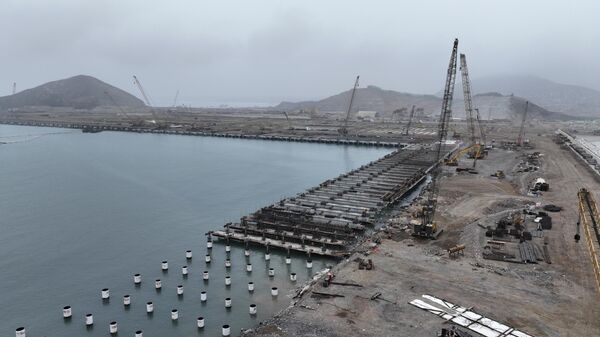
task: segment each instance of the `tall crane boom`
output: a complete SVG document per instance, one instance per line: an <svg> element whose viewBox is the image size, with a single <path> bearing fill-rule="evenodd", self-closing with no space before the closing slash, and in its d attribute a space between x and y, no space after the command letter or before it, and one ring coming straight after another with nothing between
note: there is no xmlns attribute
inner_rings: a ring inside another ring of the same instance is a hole
<svg viewBox="0 0 600 337"><path fill-rule="evenodd" d="M345 117L343 125L338 131L341 135L346 136L348 133L348 123L355 96L356 90L358 88L359 84L359 76L357 76L355 82L354 86L352 90L348 108L347 113Z"/></svg>
<svg viewBox="0 0 600 337"><path fill-rule="evenodd" d="M414 117L415 109L415 105L413 105L410 113L409 118L406 129L405 134L405 135L409 135L409 131L412 123L412 121Z"/></svg>
<svg viewBox="0 0 600 337"><path fill-rule="evenodd" d="M134 83L138 88L144 99L146 104L150 109L154 121L153 122L156 126L159 129L168 128L168 123L165 121L160 119L157 113L154 108L153 108L150 100L137 76L133 75Z"/></svg>
<svg viewBox="0 0 600 337"><path fill-rule="evenodd" d="M288 129L291 130L293 129L291 122L291 120L290 120L288 115L286 111L283 111L283 113L287 121L288 125Z"/></svg>
<svg viewBox="0 0 600 337"><path fill-rule="evenodd" d="M452 113L451 109L452 105L456 75L457 65L457 59L458 39L455 39L454 42L447 73L441 111L440 118L438 124L438 141L436 145L435 168L433 168L431 185L426 203L420 213L421 221L413 226L413 235L421 237L434 238L439 234L434 220L437 204L437 200L439 192L439 178L441 171L440 161L442 156L442 149L446 143L450 118Z"/></svg>
<svg viewBox="0 0 600 337"><path fill-rule="evenodd" d="M177 89L176 93L172 106L174 108L176 107L177 103L177 101L179 94L180 91L178 90Z"/></svg>
<svg viewBox="0 0 600 337"><path fill-rule="evenodd" d="M443 98L440 119L438 125L438 136L440 143L438 147L436 160L440 160L442 142L446 142L449 125L449 122L452 116L452 112L451 110L453 98L456 75L457 61L457 57L458 39L455 39L446 78L445 88Z"/></svg>
<svg viewBox="0 0 600 337"><path fill-rule="evenodd" d="M13 96L15 93L16 95L17 90L17 86L16 82L13 82L12 91Z"/></svg>
<svg viewBox="0 0 600 337"><path fill-rule="evenodd" d="M517 140L517 146L523 147L524 136L524 133L525 123L528 111L528 106L529 102L527 101L526 100L525 109L525 110L523 114L519 132Z"/></svg>
<svg viewBox="0 0 600 337"><path fill-rule="evenodd" d="M152 105L144 89L141 84L141 83L135 75L133 75L134 83L137 87L142 95L146 103L150 108Z"/></svg>
<svg viewBox="0 0 600 337"><path fill-rule="evenodd" d="M471 88L465 54L460 53L460 69L462 77L462 82L464 98L465 109L466 113L467 121L469 129L471 144L475 144L477 141L475 130L475 122L473 105L472 103Z"/></svg>
<svg viewBox="0 0 600 337"><path fill-rule="evenodd" d="M471 90L471 86L467 64L466 58L465 54L460 53L460 69L462 77L463 95L468 128L469 127L470 143L466 148L470 148L469 157L473 157L473 168L475 168L478 159L485 156L484 146L482 142L483 132L480 121L479 110L473 107L473 104ZM477 122L477 128L479 131L479 135L477 134L476 129L475 122Z"/></svg>
<svg viewBox="0 0 600 337"><path fill-rule="evenodd" d="M482 144L483 145L487 144L485 133L483 127L483 126L478 108L475 108L476 114L476 118L479 130L480 137Z"/></svg>

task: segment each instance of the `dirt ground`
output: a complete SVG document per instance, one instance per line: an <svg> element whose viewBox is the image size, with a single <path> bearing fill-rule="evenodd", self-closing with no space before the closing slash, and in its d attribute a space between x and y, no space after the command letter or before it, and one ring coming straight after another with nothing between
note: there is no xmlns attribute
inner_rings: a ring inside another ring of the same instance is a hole
<svg viewBox="0 0 600 337"><path fill-rule="evenodd" d="M84 111L56 111L8 113L0 111L0 123L24 123L28 125L38 125L35 123L52 123L79 124L94 127L129 127L148 131L158 129L157 124L161 124L161 130L178 131L194 131L210 133L224 133L232 135L251 135L300 137L308 139L327 138L340 138L339 129L344 124L343 115L332 113L324 113L317 115L293 112L288 114L289 121L281 111L266 109L238 108L222 109L199 108L192 111L173 111L162 109L155 110L153 114L147 108L142 111L131 112L126 116L110 111L95 111L91 113ZM435 138L437 119L431 118L425 121L414 121L407 136L405 133L408 120L391 122L390 119L373 121L351 119L348 123L348 134L342 138L355 140L388 141L408 143L431 142ZM504 121L498 121L497 125L505 125ZM153 119L157 123L149 123ZM466 129L466 124L461 126Z"/></svg>
<svg viewBox="0 0 600 337"><path fill-rule="evenodd" d="M336 282L354 283L361 286L331 285L325 289L320 283L284 312L244 335L251 336L402 336L412 337L434 336L450 324L430 313L412 306L408 302L426 294L442 298L534 336L600 336L600 296L597 292L588 254L583 242L576 243L573 238L577 216L577 190L584 186L598 194L600 183L570 153L553 143L548 136L534 137L535 149L527 152L539 151L543 154L540 170L521 174L514 171L523 154L494 148L487 158L476 163L479 174L456 173L449 167L441 183L438 223L445 229L437 241L414 241L402 225L392 225L387 233L381 232L365 245L366 253L358 253L333 268ZM484 227L509 212L537 203L560 205L564 210L553 214L553 229L544 231L552 263L518 264L482 259L481 251L487 240ZM540 197L528 196L526 185L537 177L546 178L551 189ZM450 258L444 249L459 243L467 245L464 256ZM374 270L359 270L355 257L372 258ZM508 177L501 180L489 176L497 170L503 170ZM344 296L331 298L314 295L314 291ZM464 159L459 166L470 166L472 161ZM379 299L371 300L371 295L381 292Z"/></svg>

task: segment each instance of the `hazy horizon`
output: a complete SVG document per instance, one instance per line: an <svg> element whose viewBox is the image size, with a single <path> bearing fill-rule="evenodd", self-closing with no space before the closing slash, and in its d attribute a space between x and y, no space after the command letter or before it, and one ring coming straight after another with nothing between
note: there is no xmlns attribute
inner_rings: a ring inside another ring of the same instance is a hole
<svg viewBox="0 0 600 337"><path fill-rule="evenodd" d="M576 6L562 1L531 1L524 3L514 0L493 4L470 0L449 2L432 0L409 4L388 1L368 2L337 1L236 1L209 3L187 0L168 2L134 0L124 1L83 2L74 0L39 1L29 0L8 0L0 14L0 33L7 47L0 57L4 90L0 88L0 96L9 94L14 81L19 91L51 81L82 74L90 75L139 96L131 78L134 74L139 77L154 105L170 105L179 89L179 103L197 105L207 102L217 104L254 103L259 104L318 99L349 89L356 75L361 74L361 86L374 85L387 89L420 94L435 94L442 88L453 38L459 38L459 52L466 53L472 78L507 74L532 75L560 83L584 86L599 90L600 59L600 31L594 17L600 10L600 2L579 0Z"/></svg>

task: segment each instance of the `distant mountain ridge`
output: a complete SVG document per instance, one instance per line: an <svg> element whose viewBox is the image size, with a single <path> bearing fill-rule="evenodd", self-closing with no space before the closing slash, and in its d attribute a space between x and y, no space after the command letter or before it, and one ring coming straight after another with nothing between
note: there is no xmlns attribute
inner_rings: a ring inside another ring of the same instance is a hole
<svg viewBox="0 0 600 337"><path fill-rule="evenodd" d="M557 83L549 80L533 76L521 75L503 75L478 78L472 79L472 89L474 93L497 92L506 95L513 94L527 99L534 102L547 110L559 112L575 116L596 117L600 117L600 91L581 86ZM462 88L457 82L457 89L462 90Z"/></svg>
<svg viewBox="0 0 600 337"><path fill-rule="evenodd" d="M84 75L80 75L69 78L50 82L9 96L0 97L0 109L9 109L38 106L57 107L65 107L90 110L102 106L113 106L118 105L122 107L144 107L145 105L141 100L125 91L108 84L93 77Z"/></svg>
<svg viewBox="0 0 600 337"><path fill-rule="evenodd" d="M477 94L472 97L474 107L479 110L481 120L487 120L488 118L497 119L520 120L525 110L525 105L528 100L524 98L512 95L503 95L499 93L490 92L492 93ZM552 120L568 120L577 119L577 117L557 112L552 112L529 100L527 111L527 119ZM456 117L464 118L466 114L462 95L458 95L453 102L453 116Z"/></svg>
<svg viewBox="0 0 600 337"><path fill-rule="evenodd" d="M352 113L362 110L371 111L376 111L382 116L391 117L395 110L402 109L405 113L414 105L426 115L434 116L440 114L442 99L434 95L420 95L404 93L391 90L385 90L375 86L369 86L357 89ZM511 95L505 95L495 92L475 95L473 99L475 107L479 108L481 119L487 119L489 115L494 119L520 119L524 110L526 99ZM351 89L317 101L307 101L294 103L290 102L283 102L273 108L288 111L311 110L316 108L319 112L343 112L347 110L351 94ZM569 115L552 112L530 101L528 112L528 118L537 119L562 120L573 119ZM453 117L464 118L465 112L462 91L457 86L455 90L452 111Z"/></svg>
<svg viewBox="0 0 600 337"><path fill-rule="evenodd" d="M382 113L391 113L395 110L403 107L415 105L423 109L426 114L430 114L439 113L438 106L441 106L441 99L433 95L422 95L398 92L391 90L385 90L376 86L370 85L365 88L358 88L356 94L353 106L353 111L364 110L381 112ZM347 111L352 89L340 93L318 101L288 102L282 102L274 108L278 109L290 111L296 110L316 108L320 111L325 112L334 112Z"/></svg>

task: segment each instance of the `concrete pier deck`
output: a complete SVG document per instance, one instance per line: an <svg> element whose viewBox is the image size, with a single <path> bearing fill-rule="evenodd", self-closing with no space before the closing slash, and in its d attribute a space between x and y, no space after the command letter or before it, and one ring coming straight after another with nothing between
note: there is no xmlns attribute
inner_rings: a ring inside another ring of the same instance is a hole
<svg viewBox="0 0 600 337"><path fill-rule="evenodd" d="M179 129L157 129L127 126L105 125L86 123L52 122L26 121L0 120L0 124L11 125L46 127L50 127L85 130L89 132L114 131L125 132L180 135L191 136L201 136L231 138L250 139L315 143L376 147L396 148L406 146L406 144L395 142L372 140L366 140L344 139L329 137L314 137L300 136L278 135L265 135L224 132L216 132L194 131Z"/></svg>
<svg viewBox="0 0 600 337"><path fill-rule="evenodd" d="M585 164L588 169L592 171L596 175L597 179L600 178L600 155L598 155L597 150L594 145L593 145L584 139L577 137L571 135L559 129L556 134L560 143L561 143L568 147L581 162Z"/></svg>
<svg viewBox="0 0 600 337"><path fill-rule="evenodd" d="M435 160L436 154L429 146L413 146L408 148L397 150L377 160L334 178L295 196L281 200L275 204L265 207L250 215L241 218L240 223L226 224L224 230L212 232L215 236L233 241L266 245L267 243L272 247L335 257L340 257L347 254L349 248L365 230L373 227L378 217L385 208L395 203L422 181L436 164ZM443 150L450 151L454 147L448 146Z"/></svg>

